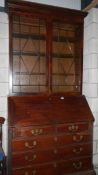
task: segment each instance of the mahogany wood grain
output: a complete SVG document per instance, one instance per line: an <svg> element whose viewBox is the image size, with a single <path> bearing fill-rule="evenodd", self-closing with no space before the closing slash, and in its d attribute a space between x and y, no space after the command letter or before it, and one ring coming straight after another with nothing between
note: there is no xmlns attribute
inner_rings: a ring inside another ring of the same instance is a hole
<svg viewBox="0 0 98 175"><path fill-rule="evenodd" d="M95 175L92 158L93 154L93 126L94 118L86 99L82 94L83 47L83 22L84 18L87 14L80 11L45 5L15 0L7 0L7 11L9 15L10 49L10 93L8 97L8 160L7 175Z"/></svg>

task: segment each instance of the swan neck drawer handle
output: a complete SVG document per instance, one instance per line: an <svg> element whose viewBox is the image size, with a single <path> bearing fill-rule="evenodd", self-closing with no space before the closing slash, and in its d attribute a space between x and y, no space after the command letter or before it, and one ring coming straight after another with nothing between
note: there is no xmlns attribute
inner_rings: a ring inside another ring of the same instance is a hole
<svg viewBox="0 0 98 175"><path fill-rule="evenodd" d="M58 152L57 148L56 150L55 148L53 152L55 153L53 154L55 154L59 153Z"/></svg>
<svg viewBox="0 0 98 175"><path fill-rule="evenodd" d="M27 172L25 172L24 175L29 175L29 173Z"/></svg>
<svg viewBox="0 0 98 175"><path fill-rule="evenodd" d="M31 159L27 156L25 156L25 160L28 161L32 161L36 160L37 156L38 155L34 154L32 159Z"/></svg>
<svg viewBox="0 0 98 175"><path fill-rule="evenodd" d="M43 133L43 129L39 128L41 129L32 129L31 131L32 135L39 135Z"/></svg>
<svg viewBox="0 0 98 175"><path fill-rule="evenodd" d="M68 128L68 129L70 132L74 132L78 131L79 128L78 125L70 125Z"/></svg>
<svg viewBox="0 0 98 175"><path fill-rule="evenodd" d="M57 163L54 163L53 166L55 168L57 168Z"/></svg>
<svg viewBox="0 0 98 175"><path fill-rule="evenodd" d="M37 171L35 170L33 170L32 173L32 175L36 175ZM24 175L29 175L29 172L25 172Z"/></svg>
<svg viewBox="0 0 98 175"><path fill-rule="evenodd" d="M82 141L83 140L83 136L81 135L82 136L77 137L79 136L73 136L73 141L78 142Z"/></svg>
<svg viewBox="0 0 98 175"><path fill-rule="evenodd" d="M81 147L79 148L75 148L73 149L73 153L80 154L83 150L83 148Z"/></svg>
<svg viewBox="0 0 98 175"><path fill-rule="evenodd" d="M82 162L77 163L79 162L75 163L73 163L73 167L76 169L81 169L82 167Z"/></svg>
<svg viewBox="0 0 98 175"><path fill-rule="evenodd" d="M33 145L32 146L28 144L30 143L26 142L25 143L25 147L32 149L33 148L37 145L37 142L35 141L33 141Z"/></svg>
<svg viewBox="0 0 98 175"><path fill-rule="evenodd" d="M32 175L36 175L37 171L35 170L33 170Z"/></svg>

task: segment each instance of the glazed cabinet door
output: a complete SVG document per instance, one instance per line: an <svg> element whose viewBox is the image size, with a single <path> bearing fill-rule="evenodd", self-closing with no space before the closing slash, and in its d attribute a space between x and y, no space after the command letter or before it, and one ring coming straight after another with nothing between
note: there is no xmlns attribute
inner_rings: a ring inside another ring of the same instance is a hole
<svg viewBox="0 0 98 175"><path fill-rule="evenodd" d="M16 15L11 14L10 16L12 35L11 34L12 41L11 62L11 69L12 73L10 78L11 82L12 93L39 93L46 92L47 90L47 69L48 71L47 65L46 46L46 21L37 17L30 17L19 15L14 14Z"/></svg>
<svg viewBox="0 0 98 175"><path fill-rule="evenodd" d="M71 22L67 23L58 21L53 23L53 36L52 53L53 57L52 62L52 91L57 93L60 92L80 92L81 90L81 78L82 64L81 51L81 47L80 43L81 43L82 30L82 26L80 25L69 23Z"/></svg>
<svg viewBox="0 0 98 175"><path fill-rule="evenodd" d="M23 14L11 13L10 16L10 24L11 38L10 43L11 41L10 50L10 66L11 70L10 79L10 93L19 95L24 94L38 94L42 93L46 94L55 93L66 93L70 92L75 93L81 93L82 75L82 46L82 28L83 28L82 24L74 24L71 22L67 23L63 20L59 20L55 22L52 18L46 17L40 17L37 15L27 16Z"/></svg>

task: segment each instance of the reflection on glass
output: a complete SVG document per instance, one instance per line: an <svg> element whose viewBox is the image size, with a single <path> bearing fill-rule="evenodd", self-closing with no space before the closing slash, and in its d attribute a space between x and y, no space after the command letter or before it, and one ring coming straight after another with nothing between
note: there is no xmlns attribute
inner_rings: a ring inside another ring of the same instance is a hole
<svg viewBox="0 0 98 175"><path fill-rule="evenodd" d="M80 91L80 85L79 81L81 76L81 67L80 69L81 62L79 54L79 49L77 37L76 38L78 26L76 25L66 24L58 22L53 24L53 50L52 57L53 55L52 65L53 63L52 72L52 91L55 92L67 92L76 91L76 92Z"/></svg>
<svg viewBox="0 0 98 175"><path fill-rule="evenodd" d="M19 92L26 93L41 92L45 92L46 90L46 26L44 21L39 19L34 19L25 17L15 16L13 18L13 83L12 81L13 87L13 91L14 93Z"/></svg>

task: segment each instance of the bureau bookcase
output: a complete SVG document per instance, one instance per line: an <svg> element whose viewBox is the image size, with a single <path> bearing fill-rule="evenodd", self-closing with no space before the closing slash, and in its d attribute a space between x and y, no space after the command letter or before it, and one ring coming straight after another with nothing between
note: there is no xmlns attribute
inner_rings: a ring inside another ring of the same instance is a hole
<svg viewBox="0 0 98 175"><path fill-rule="evenodd" d="M7 171L8 175L84 175L95 175L92 159L93 149L93 123L94 119L85 97L82 93L82 73L83 61L82 57L83 53L83 23L84 17L88 14L77 10L73 10L34 3L19 1L7 0L7 9L9 17L10 51L10 74L9 78L10 82L10 93L8 97L8 136L9 134L8 143L8 166Z"/></svg>

